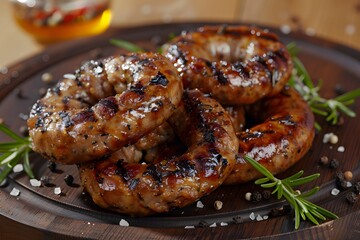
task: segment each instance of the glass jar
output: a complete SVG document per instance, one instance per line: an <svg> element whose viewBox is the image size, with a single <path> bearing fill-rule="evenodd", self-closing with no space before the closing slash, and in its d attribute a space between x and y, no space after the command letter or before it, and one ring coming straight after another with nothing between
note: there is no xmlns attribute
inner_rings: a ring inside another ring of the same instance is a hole
<svg viewBox="0 0 360 240"><path fill-rule="evenodd" d="M111 17L110 0L12 0L14 17L17 23L21 28L35 37L35 39L41 43L50 43L55 42L99 34L106 30L109 26L111 21Z"/></svg>

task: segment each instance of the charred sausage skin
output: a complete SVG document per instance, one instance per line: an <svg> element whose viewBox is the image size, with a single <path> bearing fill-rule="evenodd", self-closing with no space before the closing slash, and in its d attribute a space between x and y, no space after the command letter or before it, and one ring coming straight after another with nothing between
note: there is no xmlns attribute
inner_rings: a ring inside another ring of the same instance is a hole
<svg viewBox="0 0 360 240"><path fill-rule="evenodd" d="M228 115L218 102L205 96L197 90L186 92L180 105L169 121L176 133L184 143L188 146L188 150L181 156L165 161L147 164L135 164L127 163L122 159L112 156L105 160L80 165L80 175L82 184L92 197L94 202L104 208L108 208L123 213L140 216L169 211L174 208L183 207L190 204L219 187L230 173L234 166L238 145L237 138Z"/></svg>
<svg viewBox="0 0 360 240"><path fill-rule="evenodd" d="M281 43L276 35L267 31L253 27L241 26L205 26L193 32L183 34L175 38L163 46L163 53L174 65L178 71L183 81L185 88L197 88L206 93L211 93L213 97L223 104L228 105L240 105L253 103L266 96L271 96L275 95L281 91L290 77L293 66L290 56L285 46Z"/></svg>
<svg viewBox="0 0 360 240"><path fill-rule="evenodd" d="M62 80L53 88L49 89L46 95L34 104L28 121L29 133L32 140L33 150L40 153L50 160L66 164L83 162L95 159L117 150L121 147L134 143L142 137L166 121L174 111L181 99L183 90L182 83L172 64L163 55L152 53L144 53L140 54L129 54L97 61L91 61L83 65L76 73Z"/></svg>
<svg viewBox="0 0 360 240"><path fill-rule="evenodd" d="M304 156L310 148L315 134L314 125L314 116L310 108L306 102L296 90L287 87L282 92L275 96L264 99L248 107L247 111L260 123L245 131L236 133L239 139L239 150L235 167L230 176L226 179L225 184L236 184L246 182L261 177L261 174L242 158L246 155L253 158L267 168L272 174L277 174L286 170Z"/></svg>

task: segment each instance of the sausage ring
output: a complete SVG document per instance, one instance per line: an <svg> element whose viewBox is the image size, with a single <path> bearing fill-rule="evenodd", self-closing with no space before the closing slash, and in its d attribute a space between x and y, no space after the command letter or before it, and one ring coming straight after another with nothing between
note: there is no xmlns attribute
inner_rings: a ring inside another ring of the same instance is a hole
<svg viewBox="0 0 360 240"><path fill-rule="evenodd" d="M261 174L242 158L246 155L256 160L274 174L284 171L301 159L311 146L314 136L314 116L309 106L298 92L291 88L285 88L282 92L275 96L261 100L250 107L250 114L253 113L252 117L258 121L264 121L248 130L237 133L239 140L239 150L236 164L230 176L226 179L225 184L236 184L252 180L261 177Z"/></svg>
<svg viewBox="0 0 360 240"><path fill-rule="evenodd" d="M205 26L196 31L178 36L162 47L163 54L172 62L180 74L185 88L193 89L197 88L206 93L211 93L213 97L223 104L232 105L250 104L266 96L271 96L275 95L281 91L290 77L293 67L291 58L286 48L279 40L275 34L252 27L242 26L229 26L225 27L213 26Z"/></svg>
<svg viewBox="0 0 360 240"><path fill-rule="evenodd" d="M143 53L118 56L99 61L91 61L83 65L76 73L62 80L53 88L49 89L46 95L35 103L31 111L28 122L29 134L32 140L33 150L40 153L50 160L66 164L70 164L88 161L103 156L129 144L134 143L143 136L165 122L173 113L180 101L183 90L182 83L175 68L166 58L159 54L149 53Z"/></svg>
<svg viewBox="0 0 360 240"><path fill-rule="evenodd" d="M146 164L127 163L122 159L111 156L107 159L95 162L85 163L79 165L81 182L96 204L104 208L109 208L113 210L131 215L143 216L155 213L166 212L174 208L186 206L214 190L221 185L233 168L238 146L237 138L230 119L226 112L216 100L206 97L200 92L195 90L184 93L183 99L175 113L170 117L169 122L182 141L189 147L183 155L169 160Z"/></svg>

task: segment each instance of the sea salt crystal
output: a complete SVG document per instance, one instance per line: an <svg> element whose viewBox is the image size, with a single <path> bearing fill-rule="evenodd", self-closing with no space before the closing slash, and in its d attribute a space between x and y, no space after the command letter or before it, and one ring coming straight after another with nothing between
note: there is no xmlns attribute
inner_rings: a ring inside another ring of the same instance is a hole
<svg viewBox="0 0 360 240"><path fill-rule="evenodd" d="M281 32L285 34L289 34L291 31L291 29L289 25L284 24L284 26L283 24L280 28Z"/></svg>
<svg viewBox="0 0 360 240"><path fill-rule="evenodd" d="M270 217L268 215L264 215L263 218L265 220L266 220Z"/></svg>
<svg viewBox="0 0 360 240"><path fill-rule="evenodd" d="M30 182L31 186L36 187L40 187L41 185L41 181L40 181L36 179L30 179Z"/></svg>
<svg viewBox="0 0 360 240"><path fill-rule="evenodd" d="M198 201L197 204L197 208L204 208L204 204L200 201Z"/></svg>
<svg viewBox="0 0 360 240"><path fill-rule="evenodd" d="M196 227L194 226L185 226L185 229L194 229Z"/></svg>
<svg viewBox="0 0 360 240"><path fill-rule="evenodd" d="M122 219L121 219L119 223L120 226L127 227L129 226L129 224L126 220Z"/></svg>
<svg viewBox="0 0 360 240"><path fill-rule="evenodd" d="M55 189L54 187L54 194L59 195L61 194L61 188L60 187L56 187Z"/></svg>
<svg viewBox="0 0 360 240"><path fill-rule="evenodd" d="M344 152L345 151L345 147L343 146L339 146L337 149L338 152Z"/></svg>
<svg viewBox="0 0 360 240"><path fill-rule="evenodd" d="M228 226L228 223L224 222L222 222L221 221L220 226Z"/></svg>
<svg viewBox="0 0 360 240"><path fill-rule="evenodd" d="M214 224L209 225L209 227L216 227L216 223L212 223Z"/></svg>
<svg viewBox="0 0 360 240"><path fill-rule="evenodd" d="M10 194L12 196L19 196L20 194L20 190L14 187L11 191Z"/></svg>
<svg viewBox="0 0 360 240"><path fill-rule="evenodd" d="M262 221L263 219L264 218L260 215L257 215L256 220L258 221Z"/></svg>
<svg viewBox="0 0 360 240"><path fill-rule="evenodd" d="M331 194L335 196L339 194L340 192L340 190L336 188L334 188L331 190Z"/></svg>
<svg viewBox="0 0 360 240"><path fill-rule="evenodd" d="M330 140L333 135L334 137L334 133L331 132L329 133L324 134L323 139L323 143L328 143Z"/></svg>
<svg viewBox="0 0 360 240"><path fill-rule="evenodd" d="M348 188L352 187L352 183L350 181L346 181L346 187Z"/></svg>
<svg viewBox="0 0 360 240"><path fill-rule="evenodd" d="M63 77L67 79L74 80L76 79L76 76L73 74L64 74Z"/></svg>
<svg viewBox="0 0 360 240"><path fill-rule="evenodd" d="M249 216L249 217L251 220L255 220L255 215L253 211Z"/></svg>
<svg viewBox="0 0 360 240"><path fill-rule="evenodd" d="M13 171L14 173L18 173L23 171L23 165L22 164L18 164L13 167Z"/></svg>

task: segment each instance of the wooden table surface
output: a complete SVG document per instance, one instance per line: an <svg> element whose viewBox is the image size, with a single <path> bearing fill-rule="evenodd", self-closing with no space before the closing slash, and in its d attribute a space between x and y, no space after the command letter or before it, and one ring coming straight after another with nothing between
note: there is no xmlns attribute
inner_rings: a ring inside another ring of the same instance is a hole
<svg viewBox="0 0 360 240"><path fill-rule="evenodd" d="M157 23L164 23L180 21L241 21L264 25L281 27L283 30L302 31L308 34L334 41L360 50L360 0L319 0L315 1L307 0L298 1L294 0L227 0L223 1L207 0L188 0L176 1L158 0L154 1L148 0L135 0L129 1L117 0L112 3L113 15L112 26L130 26ZM42 51L45 47L36 42L16 25L12 17L11 1L3 0L0 4L0 68L13 64L25 58Z"/></svg>

